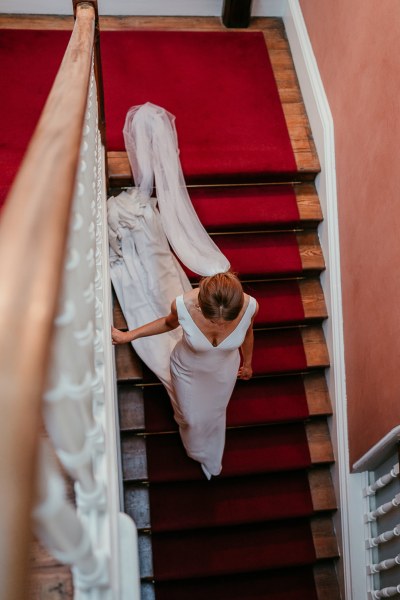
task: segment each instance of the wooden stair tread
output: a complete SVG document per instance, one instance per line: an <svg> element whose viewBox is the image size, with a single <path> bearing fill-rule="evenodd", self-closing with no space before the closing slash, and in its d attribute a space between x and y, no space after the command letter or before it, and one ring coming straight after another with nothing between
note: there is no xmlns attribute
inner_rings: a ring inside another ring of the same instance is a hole
<svg viewBox="0 0 400 600"><path fill-rule="evenodd" d="M304 279L298 281L298 285L304 312L304 322L316 320L321 320L327 318L327 311L322 288L319 279L314 278ZM113 322L115 327L123 330L127 329L127 324L119 303L115 298L113 309ZM253 282L250 291L260 303L261 299L257 297L257 289L260 284L257 282ZM257 325L257 317L256 319L256 327Z"/></svg>
<svg viewBox="0 0 400 600"><path fill-rule="evenodd" d="M308 471L308 475L310 490L312 498L313 506L315 512L326 511L332 511L337 509L337 504L331 475L329 466L325 466L321 467L316 467Z"/></svg>
<svg viewBox="0 0 400 600"><path fill-rule="evenodd" d="M143 388L141 384L136 385L122 383L119 387L118 391L119 407L119 416L120 428L122 432L145 432L145 410L143 394ZM325 378L323 373L310 373L302 376L304 384L309 413L310 418L330 415L332 411L329 395ZM161 384L154 384L161 389ZM168 398L163 400L168 402Z"/></svg>
<svg viewBox="0 0 400 600"><path fill-rule="evenodd" d="M304 272L311 271L321 271L325 269L325 264L317 232L311 231L304 231L296 234L302 266Z"/></svg>
<svg viewBox="0 0 400 600"><path fill-rule="evenodd" d="M307 437L311 460L312 464L333 463L334 461L334 454L328 425L326 420L320 419L311 420L305 424L305 428Z"/></svg>
<svg viewBox="0 0 400 600"><path fill-rule="evenodd" d="M329 357L322 328L319 326L308 326L300 328L307 364L307 369L312 369L321 368L329 366ZM139 382L143 377L143 372L142 363L130 344L116 345L116 356L117 382ZM155 382L153 380L148 383Z"/></svg>
<svg viewBox="0 0 400 600"><path fill-rule="evenodd" d="M339 556L338 549L331 518L318 515L312 518L310 523L311 527L311 533L317 561L336 558ZM149 552L151 545L151 536L148 532L139 534L139 546L147 546L147 552ZM149 560L144 571L142 570L142 577L155 577ZM196 537L197 530L192 530L182 533L182 543L183 545L188 536ZM220 533L224 535L225 528L221 528ZM317 571L322 581L321 571ZM218 537L218 530L213 530ZM327 579L327 574L325 574L325 582ZM167 537L169 534L162 534ZM172 536L176 537L175 532ZM225 572L228 576L229 571Z"/></svg>
<svg viewBox="0 0 400 600"><path fill-rule="evenodd" d="M143 364L142 362L130 344L124 344L115 346L115 354L117 377L117 382L130 381L134 382L137 381L141 381L143 377Z"/></svg>
<svg viewBox="0 0 400 600"><path fill-rule="evenodd" d="M318 278L312 278L308 279L303 279L298 282L304 311L306 320L317 319L325 319L328 315L321 283Z"/></svg>
<svg viewBox="0 0 400 600"><path fill-rule="evenodd" d="M313 368L328 367L329 365L329 356L328 352L322 327L320 326L309 326L301 328L301 332L307 363L307 367L311 369Z"/></svg>
<svg viewBox="0 0 400 600"><path fill-rule="evenodd" d="M125 510L134 520L138 530L151 529L150 501L149 496L149 486L142 483L127 483L124 487L124 504ZM335 496L329 467L317 467L312 469L308 472L308 476L314 513L333 511L337 508ZM198 490L202 493L203 482L198 482ZM171 484L171 490L175 490L174 484ZM209 526L203 524L200 526Z"/></svg>
<svg viewBox="0 0 400 600"><path fill-rule="evenodd" d="M121 443L122 453L124 458L123 463L123 477L124 481L146 481L148 477L146 451L146 435L126 434L122 438ZM328 427L326 422L315 423L311 421L306 424L305 428L309 447L311 463L312 466L319 466L329 464L334 461L333 451ZM168 432L157 435L168 436L177 436L177 432Z"/></svg>
<svg viewBox="0 0 400 600"><path fill-rule="evenodd" d="M323 561L316 564L313 569L314 573L314 578L318 600L341 600L341 595L336 570L332 561Z"/></svg>
<svg viewBox="0 0 400 600"><path fill-rule="evenodd" d="M307 223L317 223L322 221L323 217L317 192L313 183L307 181L300 184L295 184L294 189L297 205L299 211L300 221ZM133 179L126 151L107 151L107 157L110 181L110 187L114 190L113 194L119 193L119 188L133 185ZM190 185L189 187L189 195L190 193Z"/></svg>
<svg viewBox="0 0 400 600"><path fill-rule="evenodd" d="M324 415L328 415L332 414L332 408L326 381L324 374L322 373L311 373L303 375L303 379L310 416Z"/></svg>
<svg viewBox="0 0 400 600"><path fill-rule="evenodd" d="M33 569L29 574L28 582L29 588L28 596L30 600L73 600L74 594L72 576L70 569L66 566L60 566L56 567L43 567L40 569Z"/></svg>
<svg viewBox="0 0 400 600"><path fill-rule="evenodd" d="M251 20L250 27L246 30L263 32L275 77L298 170L298 177L302 179L313 179L320 170L320 166L313 138L310 129L298 81L296 76L289 46L286 36L282 20L277 18L257 18ZM218 18L146 17L124 18L102 17L101 26L103 30L112 29L147 29L170 30L226 31Z"/></svg>
<svg viewBox="0 0 400 600"><path fill-rule="evenodd" d="M120 431L123 432L134 431L141 432L145 431L145 416L143 392L142 386L138 385L128 385L118 385L118 399L119 421ZM157 386L161 388L161 383Z"/></svg>
<svg viewBox="0 0 400 600"><path fill-rule="evenodd" d="M338 545L331 517L318 515L310 519L311 527L317 559L323 560L321 559L337 558L339 555Z"/></svg>
<svg viewBox="0 0 400 600"><path fill-rule="evenodd" d="M300 216L300 220L303 221L319 222L323 220L323 216L317 192L314 184L308 183L302 183L304 184L294 186L298 208Z"/></svg>

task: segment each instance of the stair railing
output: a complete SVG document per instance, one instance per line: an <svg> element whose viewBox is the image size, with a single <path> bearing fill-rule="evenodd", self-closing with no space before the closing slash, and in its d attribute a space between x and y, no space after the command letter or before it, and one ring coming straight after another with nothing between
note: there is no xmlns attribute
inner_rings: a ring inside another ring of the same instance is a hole
<svg viewBox="0 0 400 600"><path fill-rule="evenodd" d="M111 312L106 221L105 150L102 141L104 114L97 101L101 72L94 44L98 33L96 0L81 2L74 0L75 24L68 47L37 127L6 203L0 222L0 375L2 393L0 434L0 597L15 600L27 597L27 582L32 507L36 531L40 538L58 560L72 566L76 598L111 600L139 597L135 529L129 518L119 512L118 447L116 436L115 379L110 336ZM76 507L67 501L59 461L75 483ZM52 443L41 433L43 420Z"/></svg>
<svg viewBox="0 0 400 600"><path fill-rule="evenodd" d="M356 471L363 473L366 484L363 490L364 506L365 541L365 574L367 582L368 600L378 600L382 598L400 597L400 491L399 468L399 448L400 428L397 427L380 441L353 466Z"/></svg>

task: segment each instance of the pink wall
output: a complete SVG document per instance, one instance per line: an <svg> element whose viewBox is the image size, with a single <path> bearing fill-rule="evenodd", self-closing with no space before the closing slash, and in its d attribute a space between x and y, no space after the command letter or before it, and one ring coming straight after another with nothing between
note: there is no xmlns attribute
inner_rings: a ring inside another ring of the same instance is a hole
<svg viewBox="0 0 400 600"><path fill-rule="evenodd" d="M400 21L397 0L299 0L333 116L335 132L344 323L349 429L351 464L356 460L385 434L400 423L400 168L398 164L400 157Z"/></svg>

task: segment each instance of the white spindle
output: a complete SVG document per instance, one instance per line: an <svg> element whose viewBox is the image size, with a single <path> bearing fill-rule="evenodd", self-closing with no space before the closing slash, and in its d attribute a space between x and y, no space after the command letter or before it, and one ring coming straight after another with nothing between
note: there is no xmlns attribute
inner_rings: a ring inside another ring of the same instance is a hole
<svg viewBox="0 0 400 600"><path fill-rule="evenodd" d="M400 494L396 494L396 496L389 502L383 504L374 510L370 512L365 515L365 522L375 521L381 516L386 514L392 510L400 505Z"/></svg>
<svg viewBox="0 0 400 600"><path fill-rule="evenodd" d="M391 470L390 472L382 476L374 482L367 486L363 491L364 496L369 496L375 494L377 490L381 489L390 483L399 476L399 463L397 463Z"/></svg>
<svg viewBox="0 0 400 600"><path fill-rule="evenodd" d="M376 564L372 564L367 566L367 571L369 575L373 575L381 571L387 570L400 565L400 553L396 557L389 559L384 560Z"/></svg>
<svg viewBox="0 0 400 600"><path fill-rule="evenodd" d="M41 540L55 557L62 562L73 566L75 571L75 581L77 585L85 587L86 580L103 585L107 580L107 559L100 551L94 549L87 531L72 504L66 500L64 481L57 466L53 452L47 440L42 440L40 446L38 476L38 502L33 514L33 518L36 531Z"/></svg>
<svg viewBox="0 0 400 600"><path fill-rule="evenodd" d="M390 541L396 537L400 537L400 524L397 524L393 530L389 530L384 532L378 536L367 539L366 544L366 548L371 548L376 547L381 544Z"/></svg>
<svg viewBox="0 0 400 600"><path fill-rule="evenodd" d="M369 596L368 600L379 600L384 598L388 598L396 596L400 593L400 585L389 587L388 587L373 591L369 592L368 596Z"/></svg>

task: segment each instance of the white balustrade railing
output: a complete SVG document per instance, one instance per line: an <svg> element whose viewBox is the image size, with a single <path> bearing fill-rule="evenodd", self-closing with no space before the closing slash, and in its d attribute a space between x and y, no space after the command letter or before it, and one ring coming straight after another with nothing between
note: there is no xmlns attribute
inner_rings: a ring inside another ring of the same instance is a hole
<svg viewBox="0 0 400 600"><path fill-rule="evenodd" d="M400 520L396 510L400 505L400 493L396 493L399 488L399 465L398 461L389 470L386 466L389 461L387 443L378 443L374 451L369 453L368 460L364 468L372 461L371 468L375 470L365 474L371 478L363 490L366 511L364 517L366 536L366 569L368 596L368 600L375 600L400 596L400 585L396 585L400 578L400 543L396 540L400 539L400 522L396 524L396 520ZM391 454L397 456L396 444L393 444L393 450ZM374 477L374 471L380 476ZM380 456L385 457L379 461Z"/></svg>
<svg viewBox="0 0 400 600"><path fill-rule="evenodd" d="M99 130L96 82L92 67L71 220L59 313L55 321L55 331L48 385L44 398L44 423L58 459L74 483L76 506L66 500L63 479L48 443L43 441L40 456L38 487L39 502L34 511L35 527L39 538L59 561L71 565L76 599L100 600L139 599L139 573L135 542L136 534L133 522L119 513L118 453L116 432L115 381L110 333L111 325L110 279L108 272L108 243L106 225L105 158ZM126 547L121 548L121 541L130 538ZM126 530L121 538L121 520Z"/></svg>

